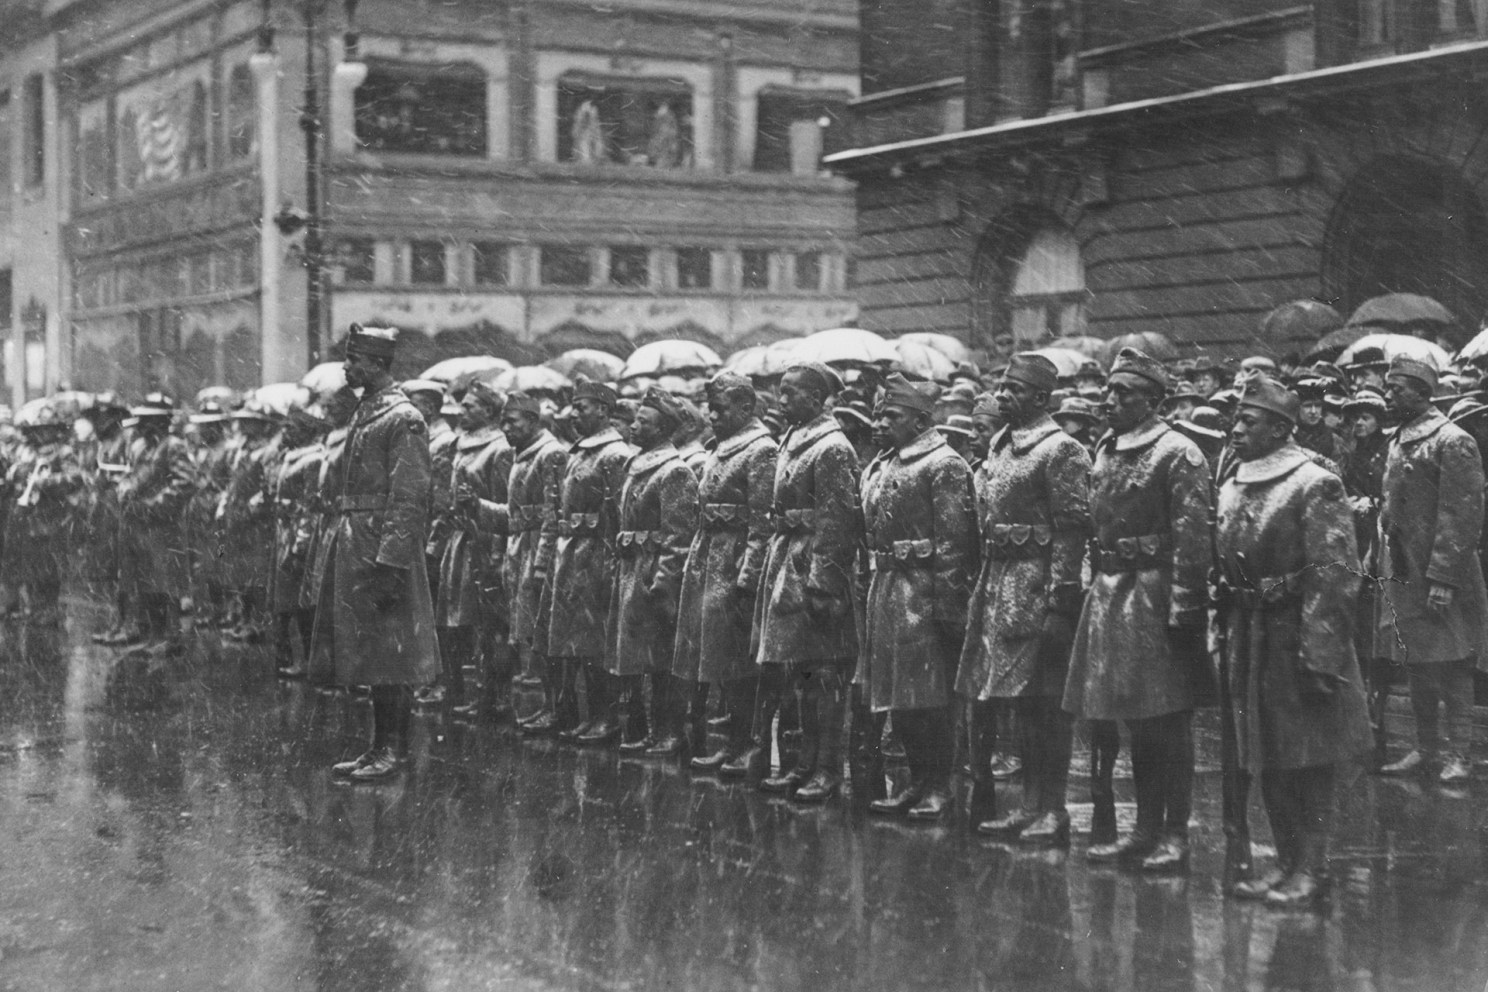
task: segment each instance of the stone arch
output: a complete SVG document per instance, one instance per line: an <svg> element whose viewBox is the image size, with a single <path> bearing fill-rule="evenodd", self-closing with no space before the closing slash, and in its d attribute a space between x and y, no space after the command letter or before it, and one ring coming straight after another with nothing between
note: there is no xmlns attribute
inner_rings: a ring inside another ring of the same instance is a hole
<svg viewBox="0 0 1488 992"><path fill-rule="evenodd" d="M1083 311L1088 298L1080 240L1073 226L1058 213L1041 204L1023 203L1002 213L987 226L974 252L970 288L974 347L985 349L996 360L1004 360L1012 350L1038 346L1045 337L1083 333ZM1021 299L1035 305L1046 303L1046 322L1037 329L1028 321L1030 307L1019 306ZM1032 266L1046 264L1045 271L1031 271Z"/></svg>

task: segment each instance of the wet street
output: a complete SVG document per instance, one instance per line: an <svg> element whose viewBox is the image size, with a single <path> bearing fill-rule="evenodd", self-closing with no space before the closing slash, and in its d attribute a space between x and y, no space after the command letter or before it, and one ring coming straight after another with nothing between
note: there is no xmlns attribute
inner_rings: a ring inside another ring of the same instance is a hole
<svg viewBox="0 0 1488 992"><path fill-rule="evenodd" d="M392 786L334 785L327 766L360 749L365 703L274 680L266 652L193 637L188 655L158 670L115 663L113 653L87 643L102 615L74 601L65 632L6 627L0 672L0 990L146 990L807 989L1418 990L1482 990L1488 977L1488 891L1482 830L1488 774L1464 794L1362 776L1349 790L1334 851L1336 894L1330 915L1287 914L1221 899L1217 771L1206 735L1195 812L1195 864L1188 878L1154 879L1085 866L1079 837L1070 854L1021 852L969 837L962 827L927 828L870 820L842 804L807 810L662 764L532 742L420 717L412 772ZM1078 831L1089 821L1082 774L1074 775L1071 798Z"/></svg>

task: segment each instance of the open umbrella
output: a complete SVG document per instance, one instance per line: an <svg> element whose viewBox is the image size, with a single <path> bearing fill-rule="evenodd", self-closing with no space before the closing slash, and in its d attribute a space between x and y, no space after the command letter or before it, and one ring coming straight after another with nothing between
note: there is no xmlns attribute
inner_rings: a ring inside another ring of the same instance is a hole
<svg viewBox="0 0 1488 992"><path fill-rule="evenodd" d="M666 374L679 374L708 371L719 367L724 363L717 353L710 348L696 341L681 339L666 339L648 343L638 348L626 359L618 378L626 379L642 376L655 377Z"/></svg>
<svg viewBox="0 0 1488 992"><path fill-rule="evenodd" d="M912 332L900 336L895 342L912 342L931 348L948 358L954 365L971 360L970 349L960 340L947 334L928 332Z"/></svg>
<svg viewBox="0 0 1488 992"><path fill-rule="evenodd" d="M511 363L503 359L487 355L473 355L456 357L443 360L425 370L418 378L426 379L440 382L457 389L466 385L476 377L488 378L496 373L509 370L513 367Z"/></svg>
<svg viewBox="0 0 1488 992"><path fill-rule="evenodd" d="M857 367L876 364L889 365L897 361L900 355L891 344L874 332L853 328L836 328L815 333L802 339L790 353L793 361L815 361L836 366Z"/></svg>
<svg viewBox="0 0 1488 992"><path fill-rule="evenodd" d="M1091 360L1081 352L1069 348L1050 346L1033 350L1031 353L1040 355L1050 360L1055 365L1059 378L1073 378L1085 362Z"/></svg>
<svg viewBox="0 0 1488 992"><path fill-rule="evenodd" d="M897 354L896 366L908 376L927 380L948 381L958 363L939 350L923 342L901 337L891 342Z"/></svg>
<svg viewBox="0 0 1488 992"><path fill-rule="evenodd" d="M1104 360L1108 366L1123 348L1133 348L1156 360L1165 361L1176 359L1178 355L1176 348L1166 336L1155 330L1125 334L1107 341Z"/></svg>
<svg viewBox="0 0 1488 992"><path fill-rule="evenodd" d="M1488 357L1488 328L1481 330L1462 348L1457 357L1460 361L1469 362L1478 362Z"/></svg>
<svg viewBox="0 0 1488 992"><path fill-rule="evenodd" d="M313 396L323 396L337 391L346 385L343 362L322 362L311 369L300 379L300 385L306 388Z"/></svg>
<svg viewBox="0 0 1488 992"><path fill-rule="evenodd" d="M286 415L293 409L302 408L309 404L310 395L306 387L296 382L280 382L262 386L251 392L252 399L264 409L280 415Z"/></svg>
<svg viewBox="0 0 1488 992"><path fill-rule="evenodd" d="M1382 350L1387 361L1399 357L1408 357L1430 364L1440 372L1450 367L1451 357L1446 350L1433 342L1405 334L1375 333L1360 338L1341 353L1338 360L1339 365L1348 364L1359 350L1367 348L1378 348Z"/></svg>
<svg viewBox="0 0 1488 992"><path fill-rule="evenodd" d="M1305 358L1310 362L1324 361L1335 362L1343 351L1370 334L1369 327L1348 325L1338 328L1326 334L1306 353Z"/></svg>
<svg viewBox="0 0 1488 992"><path fill-rule="evenodd" d="M1407 293L1391 293L1365 300L1349 317L1347 324L1387 332L1401 332L1414 325L1454 326L1456 322L1451 312L1439 302L1429 297Z"/></svg>
<svg viewBox="0 0 1488 992"><path fill-rule="evenodd" d="M1313 299L1300 299L1284 303L1269 311L1259 325L1259 340L1265 344L1283 351L1302 342L1318 342L1327 335L1343 327L1345 323L1343 316L1331 306Z"/></svg>
<svg viewBox="0 0 1488 992"><path fill-rule="evenodd" d="M1088 335L1062 336L1051 340L1046 347L1065 349L1079 353L1087 360L1103 361L1107 344L1105 339Z"/></svg>
<svg viewBox="0 0 1488 992"><path fill-rule="evenodd" d="M747 347L730 355L725 362L725 367L731 371L753 378L767 378L781 375L789 367L794 348L801 338L783 339L773 344Z"/></svg>
<svg viewBox="0 0 1488 992"><path fill-rule="evenodd" d="M578 348L566 351L544 363L549 368L553 369L570 378L582 375L599 382L609 382L617 379L625 363L624 359L610 353L596 349Z"/></svg>
<svg viewBox="0 0 1488 992"><path fill-rule="evenodd" d="M499 371L493 376L480 378L489 380L495 388L509 392L545 393L554 394L571 385L571 381L561 373L547 366L523 366Z"/></svg>

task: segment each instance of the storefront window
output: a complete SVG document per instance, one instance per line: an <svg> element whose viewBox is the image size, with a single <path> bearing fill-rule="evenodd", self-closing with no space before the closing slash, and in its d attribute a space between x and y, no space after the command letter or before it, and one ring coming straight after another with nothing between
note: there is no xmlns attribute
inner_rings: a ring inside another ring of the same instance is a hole
<svg viewBox="0 0 1488 992"><path fill-rule="evenodd" d="M614 78L572 73L560 80L558 94L558 160L586 164L611 163L673 169L693 166L692 93L682 80Z"/></svg>
<svg viewBox="0 0 1488 992"><path fill-rule="evenodd" d="M370 61L367 78L355 93L356 136L364 148L375 151L446 155L485 156L487 148L487 89L485 73L479 67L463 64L432 65L375 61Z"/></svg>
<svg viewBox="0 0 1488 992"><path fill-rule="evenodd" d="M704 248L682 248L677 250L678 286L682 289L709 289L712 285L712 252Z"/></svg>
<svg viewBox="0 0 1488 992"><path fill-rule="evenodd" d="M644 247L625 246L611 248L609 279L611 285L624 288L646 288L649 284L649 250Z"/></svg>
<svg viewBox="0 0 1488 992"><path fill-rule="evenodd" d="M505 244L489 242L476 242L472 247L473 276L476 284L484 286L505 286L509 283L508 262L508 248Z"/></svg>
<svg viewBox="0 0 1488 992"><path fill-rule="evenodd" d="M543 286L587 287L591 280L591 263L587 248L561 245L551 245L540 248L540 281Z"/></svg>

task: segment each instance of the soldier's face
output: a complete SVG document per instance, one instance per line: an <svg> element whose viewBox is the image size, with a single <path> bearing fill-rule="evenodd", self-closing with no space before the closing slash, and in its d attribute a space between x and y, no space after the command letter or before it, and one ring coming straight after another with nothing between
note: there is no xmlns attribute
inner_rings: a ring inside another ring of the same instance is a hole
<svg viewBox="0 0 1488 992"><path fill-rule="evenodd" d="M1251 407L1241 407L1237 413L1230 437L1231 447L1242 461L1255 460L1276 450L1284 444L1291 432L1291 425L1281 418Z"/></svg>
<svg viewBox="0 0 1488 992"><path fill-rule="evenodd" d="M974 434L973 449L984 458L990 448L990 444L1000 425L999 419L987 414L973 416Z"/></svg>
<svg viewBox="0 0 1488 992"><path fill-rule="evenodd" d="M586 397L578 399L573 404L573 422L579 434L586 437L597 433L608 424L608 409L598 400Z"/></svg>
<svg viewBox="0 0 1488 992"><path fill-rule="evenodd" d="M1113 431L1120 433L1134 429L1150 417L1153 407L1152 397L1146 390L1122 376L1113 378L1108 384L1102 404L1107 422Z"/></svg>
<svg viewBox="0 0 1488 992"><path fill-rule="evenodd" d="M463 431L474 431L483 428L492 423L495 418L495 410L484 400L472 392L467 394L461 402L460 426Z"/></svg>
<svg viewBox="0 0 1488 992"><path fill-rule="evenodd" d="M668 437L670 432L665 420L660 412L649 407L644 407L637 411L631 431L631 441L642 450L650 450L662 444Z"/></svg>
<svg viewBox="0 0 1488 992"><path fill-rule="evenodd" d="M1413 379L1405 377L1396 377L1386 380L1385 387L1387 405L1391 413L1402 422L1413 419L1425 410L1429 403L1430 398L1423 386Z"/></svg>
<svg viewBox="0 0 1488 992"><path fill-rule="evenodd" d="M534 414L524 411L508 411L502 415L501 428L508 441L514 449L520 450L526 447L535 438L539 428L538 418Z"/></svg>
<svg viewBox="0 0 1488 992"><path fill-rule="evenodd" d="M716 438L723 439L737 434L753 417L755 402L747 396L728 396L708 399L708 417Z"/></svg>
<svg viewBox="0 0 1488 992"><path fill-rule="evenodd" d="M782 380L780 388L781 411L788 422L794 425L808 423L821 413L823 403L818 394L804 384L802 376L798 373L787 373Z"/></svg>
<svg viewBox="0 0 1488 992"><path fill-rule="evenodd" d="M1004 421L1011 424L1018 425L1029 423L1044 412L1048 394L1044 391L1017 380L1003 377L999 382L994 393L994 400Z"/></svg>
<svg viewBox="0 0 1488 992"><path fill-rule="evenodd" d="M893 404L882 407L874 425L876 434L881 433L885 440L896 449L902 449L912 442L922 433L920 416L915 412Z"/></svg>
<svg viewBox="0 0 1488 992"><path fill-rule="evenodd" d="M344 362L344 371L347 384L352 389L364 388L373 383L382 371L382 365L377 359L370 355L358 352L348 354Z"/></svg>

